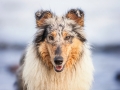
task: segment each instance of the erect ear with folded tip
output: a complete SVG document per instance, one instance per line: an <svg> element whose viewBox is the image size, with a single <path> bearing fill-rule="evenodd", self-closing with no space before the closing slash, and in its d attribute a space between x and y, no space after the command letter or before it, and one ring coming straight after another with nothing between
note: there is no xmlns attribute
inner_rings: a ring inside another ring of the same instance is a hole
<svg viewBox="0 0 120 90"><path fill-rule="evenodd" d="M53 15L52 14L50 11L44 11L40 10L42 11L38 11L35 13L36 23L37 27L39 27L43 25L46 19L51 18L52 18Z"/></svg>
<svg viewBox="0 0 120 90"><path fill-rule="evenodd" d="M78 24L83 27L84 25L84 12L82 10L78 9L72 9L69 11L68 12L66 15L66 17L72 20L73 20Z"/></svg>

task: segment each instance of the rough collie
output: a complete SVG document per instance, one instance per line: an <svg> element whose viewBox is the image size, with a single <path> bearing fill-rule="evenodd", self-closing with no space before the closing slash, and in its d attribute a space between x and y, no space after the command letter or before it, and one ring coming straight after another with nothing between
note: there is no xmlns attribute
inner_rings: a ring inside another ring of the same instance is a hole
<svg viewBox="0 0 120 90"><path fill-rule="evenodd" d="M43 10L35 12L36 22L36 28L38 29L36 33L32 42L28 46L25 54L21 61L21 65L18 71L18 84L19 90L90 90L91 85L93 78L93 66L90 53L89 46L87 43L86 38L84 34L84 13L82 10L78 9L71 9L64 15L60 17L57 16L50 11L43 11Z"/></svg>

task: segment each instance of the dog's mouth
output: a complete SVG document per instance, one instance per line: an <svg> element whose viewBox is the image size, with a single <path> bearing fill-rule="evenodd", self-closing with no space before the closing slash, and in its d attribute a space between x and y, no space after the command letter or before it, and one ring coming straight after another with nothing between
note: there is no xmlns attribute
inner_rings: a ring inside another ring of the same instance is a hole
<svg viewBox="0 0 120 90"><path fill-rule="evenodd" d="M56 72L60 72L63 71L64 67L65 66L60 65L56 65L55 67L54 65L54 68Z"/></svg>

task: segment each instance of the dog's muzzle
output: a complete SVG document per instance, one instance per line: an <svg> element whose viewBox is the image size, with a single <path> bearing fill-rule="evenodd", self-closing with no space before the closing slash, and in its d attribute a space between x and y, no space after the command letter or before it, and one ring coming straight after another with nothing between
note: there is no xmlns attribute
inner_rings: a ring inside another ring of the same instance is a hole
<svg viewBox="0 0 120 90"><path fill-rule="evenodd" d="M61 65L63 62L63 57L59 56L58 56L54 58L54 61L56 65Z"/></svg>
<svg viewBox="0 0 120 90"><path fill-rule="evenodd" d="M62 65L63 61L63 57L59 56L57 56L54 58L55 68L54 66L55 71L60 72L63 70L64 66Z"/></svg>

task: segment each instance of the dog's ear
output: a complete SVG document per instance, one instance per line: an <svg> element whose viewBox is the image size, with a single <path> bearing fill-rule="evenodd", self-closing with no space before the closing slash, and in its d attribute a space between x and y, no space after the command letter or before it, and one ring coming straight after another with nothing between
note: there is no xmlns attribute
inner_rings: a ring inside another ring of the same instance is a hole
<svg viewBox="0 0 120 90"><path fill-rule="evenodd" d="M52 18L53 15L52 14L50 11L44 11L40 10L42 11L38 11L35 13L36 23L37 27L39 27L43 25L46 19L51 18Z"/></svg>
<svg viewBox="0 0 120 90"><path fill-rule="evenodd" d="M70 9L66 15L66 17L72 20L73 20L81 26L83 27L84 25L84 12L82 10L78 9L71 9L71 11Z"/></svg>

